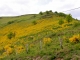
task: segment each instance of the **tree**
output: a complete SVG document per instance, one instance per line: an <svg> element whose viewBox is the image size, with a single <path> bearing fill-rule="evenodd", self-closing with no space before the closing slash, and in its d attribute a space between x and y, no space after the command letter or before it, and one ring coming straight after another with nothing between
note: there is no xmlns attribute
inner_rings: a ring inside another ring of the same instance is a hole
<svg viewBox="0 0 80 60"><path fill-rule="evenodd" d="M35 25L38 23L35 21L31 22Z"/></svg>
<svg viewBox="0 0 80 60"><path fill-rule="evenodd" d="M53 13L58 14L58 12L56 11Z"/></svg>
<svg viewBox="0 0 80 60"><path fill-rule="evenodd" d="M42 11L38 14L43 15Z"/></svg>
<svg viewBox="0 0 80 60"><path fill-rule="evenodd" d="M72 21L72 17L71 14L68 14L66 18L66 19L68 23Z"/></svg>
<svg viewBox="0 0 80 60"><path fill-rule="evenodd" d="M13 39L11 38L15 37L15 33L11 32L7 35L8 39Z"/></svg>
<svg viewBox="0 0 80 60"><path fill-rule="evenodd" d="M65 22L62 20L63 19L59 20L58 24L59 22L59 25L61 25Z"/></svg>
<svg viewBox="0 0 80 60"><path fill-rule="evenodd" d="M46 14L49 14L49 11L46 11Z"/></svg>
<svg viewBox="0 0 80 60"><path fill-rule="evenodd" d="M48 11L51 12L52 12L52 10Z"/></svg>
<svg viewBox="0 0 80 60"><path fill-rule="evenodd" d="M57 14L60 16L65 17L66 17L66 14L65 14L61 12Z"/></svg>

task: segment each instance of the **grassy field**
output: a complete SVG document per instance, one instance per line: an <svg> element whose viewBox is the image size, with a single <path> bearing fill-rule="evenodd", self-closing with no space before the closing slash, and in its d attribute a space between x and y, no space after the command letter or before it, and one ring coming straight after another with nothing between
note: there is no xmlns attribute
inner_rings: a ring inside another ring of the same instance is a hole
<svg viewBox="0 0 80 60"><path fill-rule="evenodd" d="M0 17L0 60L62 60L60 59L65 60L80 60L80 53L79 55L80 51L80 21L71 17L72 16L67 14L55 12L54 13L50 11L45 11L47 12L42 12L38 14L32 14L19 16L13 17Z"/></svg>

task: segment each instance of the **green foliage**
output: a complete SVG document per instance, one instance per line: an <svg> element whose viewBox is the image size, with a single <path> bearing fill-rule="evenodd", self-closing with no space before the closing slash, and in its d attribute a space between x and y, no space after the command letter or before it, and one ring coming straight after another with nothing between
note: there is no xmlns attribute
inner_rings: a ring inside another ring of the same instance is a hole
<svg viewBox="0 0 80 60"><path fill-rule="evenodd" d="M53 13L58 14L58 12L56 11Z"/></svg>
<svg viewBox="0 0 80 60"><path fill-rule="evenodd" d="M48 11L46 11L47 16L49 14L53 14L52 10Z"/></svg>
<svg viewBox="0 0 80 60"><path fill-rule="evenodd" d="M35 18L36 16L37 15L32 16Z"/></svg>
<svg viewBox="0 0 80 60"><path fill-rule="evenodd" d="M5 50L2 48L0 51L0 55L2 55L2 54Z"/></svg>
<svg viewBox="0 0 80 60"><path fill-rule="evenodd" d="M36 20L38 20L37 16L40 17L44 16L44 18L47 18L53 16L53 18L50 19L56 20L61 19L62 20L59 20L57 25L55 27L55 24L48 26L44 27L47 29L45 29L38 33L36 33L32 35L25 35L18 37L19 39L20 37L22 38L17 41L17 39L16 39L15 43L13 43L13 46L9 46L12 48L14 48L14 45L16 46L23 45L25 48L25 52L23 53L22 51L20 54L16 54L16 52L14 49L14 53L11 57L11 55L6 56L4 60L33 60L34 57L34 60L56 60L62 58L60 59L67 60L72 60L72 58L74 59L73 55L72 57L73 54L80 55L80 54L77 53L80 53L80 47L79 49L80 44L78 43L77 47L76 44L72 45L69 41L69 39L68 41L69 37L73 35L73 34L80 33L80 28L79 30L80 24L77 23L79 22L75 23L75 25L73 22L75 22L74 20L72 23L67 24L64 23L63 16L64 18L64 14L60 13L59 12L59 16L57 10L54 15L54 16L50 14L53 12L49 11L49 14L44 13L42 16L40 14L36 15L36 16L35 18L35 14L27 17L28 16L22 17L24 18L18 17L15 18L16 19L21 22L19 22L20 24L18 25L24 28L24 27L28 28L27 27L25 24L29 23L27 22L34 24L34 25L31 26L33 26L36 24L38 24ZM41 41L43 37L44 38L45 36L46 38L49 37L51 38L51 43L49 44L45 44L45 47L42 41L40 43L40 39ZM60 27L62 30L61 24L62 26L63 22L66 26L73 26L73 24L74 24L75 29L74 27L74 29L72 28L70 28L56 32ZM15 33L11 32L7 35L8 40L9 39L11 39L15 37ZM58 36L62 38L63 45L63 49L60 48L60 43L58 37ZM0 54L1 54L6 51L2 50L4 49L0 50ZM67 37L64 39L61 37L63 36ZM52 59L48 59L49 55L51 58ZM0 43L1 45L2 47L2 43L4 42L2 42ZM29 48L28 52L26 51L28 47L28 50ZM13 20L9 20L11 21L15 20L14 19L13 17ZM55 17L56 16L55 15L60 17L56 18L58 17ZM21 26L24 24L26 26ZM49 29L47 28L45 27L50 27ZM49 20L50 21L49 19L45 19L45 20ZM36 59L38 58L40 57L40 59ZM50 28L51 28L53 29L50 30ZM11 24L11 22L8 23ZM28 44L28 46L25 45ZM10 19L5 19L8 20ZM43 20L41 19L42 20L41 23L44 19ZM70 50L73 49L75 50ZM63 19L62 19L60 18L63 18ZM59 23L60 25L58 25ZM76 27L77 25L77 29ZM1 36L1 32L0 34Z"/></svg>
<svg viewBox="0 0 80 60"><path fill-rule="evenodd" d="M48 11L51 12L52 12L52 10Z"/></svg>
<svg viewBox="0 0 80 60"><path fill-rule="evenodd" d="M10 21L6 24L10 24L14 23L14 21Z"/></svg>
<svg viewBox="0 0 80 60"><path fill-rule="evenodd" d="M65 22L62 20L63 19L59 20L58 24L59 22L59 25L61 25Z"/></svg>
<svg viewBox="0 0 80 60"><path fill-rule="evenodd" d="M35 21L31 22L35 25L38 23Z"/></svg>
<svg viewBox="0 0 80 60"><path fill-rule="evenodd" d="M49 14L49 11L46 11L46 14Z"/></svg>
<svg viewBox="0 0 80 60"><path fill-rule="evenodd" d="M65 14L61 12L57 14L62 17L66 17L66 14Z"/></svg>
<svg viewBox="0 0 80 60"><path fill-rule="evenodd" d="M0 17L1 20L3 18L1 17Z"/></svg>
<svg viewBox="0 0 80 60"><path fill-rule="evenodd" d="M13 39L11 38L15 37L15 33L11 32L7 35L8 39Z"/></svg>
<svg viewBox="0 0 80 60"><path fill-rule="evenodd" d="M42 15L43 15L43 14L42 10L39 14Z"/></svg>
<svg viewBox="0 0 80 60"><path fill-rule="evenodd" d="M72 21L73 18L72 17L70 13L68 16L67 14L66 20L68 23Z"/></svg>
<svg viewBox="0 0 80 60"><path fill-rule="evenodd" d="M79 22L75 22L73 26L73 27L77 27L80 26L80 23Z"/></svg>

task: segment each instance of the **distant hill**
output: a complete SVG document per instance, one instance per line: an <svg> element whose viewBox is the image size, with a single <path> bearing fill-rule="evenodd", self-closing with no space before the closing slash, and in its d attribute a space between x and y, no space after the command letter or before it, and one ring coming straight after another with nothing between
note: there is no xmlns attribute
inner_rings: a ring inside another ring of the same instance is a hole
<svg viewBox="0 0 80 60"><path fill-rule="evenodd" d="M31 14L18 16L12 17L0 17L0 60L34 60L32 59L37 60L62 60L60 59L67 60L80 60L80 53L79 55L80 51L80 21L76 19L75 19L69 14L65 14L61 12L52 12L51 10L49 11L43 12L39 12L39 14Z"/></svg>

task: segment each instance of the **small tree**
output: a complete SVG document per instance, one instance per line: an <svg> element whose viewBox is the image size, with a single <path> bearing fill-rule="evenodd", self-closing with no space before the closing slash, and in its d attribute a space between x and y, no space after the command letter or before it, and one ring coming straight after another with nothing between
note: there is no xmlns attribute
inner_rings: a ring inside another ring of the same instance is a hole
<svg viewBox="0 0 80 60"><path fill-rule="evenodd" d="M52 12L52 10L48 11L51 12Z"/></svg>
<svg viewBox="0 0 80 60"><path fill-rule="evenodd" d="M58 14L58 12L56 11L53 13Z"/></svg>
<svg viewBox="0 0 80 60"><path fill-rule="evenodd" d="M38 14L43 15L42 11Z"/></svg>
<svg viewBox="0 0 80 60"><path fill-rule="evenodd" d="M35 25L38 23L35 21L31 22Z"/></svg>
<svg viewBox="0 0 80 60"><path fill-rule="evenodd" d="M57 14L62 17L66 17L66 14L65 14L61 12Z"/></svg>
<svg viewBox="0 0 80 60"><path fill-rule="evenodd" d="M62 20L63 19L59 20L58 24L59 22L59 25L61 25L65 22Z"/></svg>
<svg viewBox="0 0 80 60"><path fill-rule="evenodd" d="M49 14L49 11L46 11L46 14Z"/></svg>
<svg viewBox="0 0 80 60"><path fill-rule="evenodd" d="M8 39L13 39L11 38L15 37L15 33L11 32L7 35Z"/></svg>
<svg viewBox="0 0 80 60"><path fill-rule="evenodd" d="M70 13L68 16L67 14L66 20L68 23L72 21L72 17Z"/></svg>

